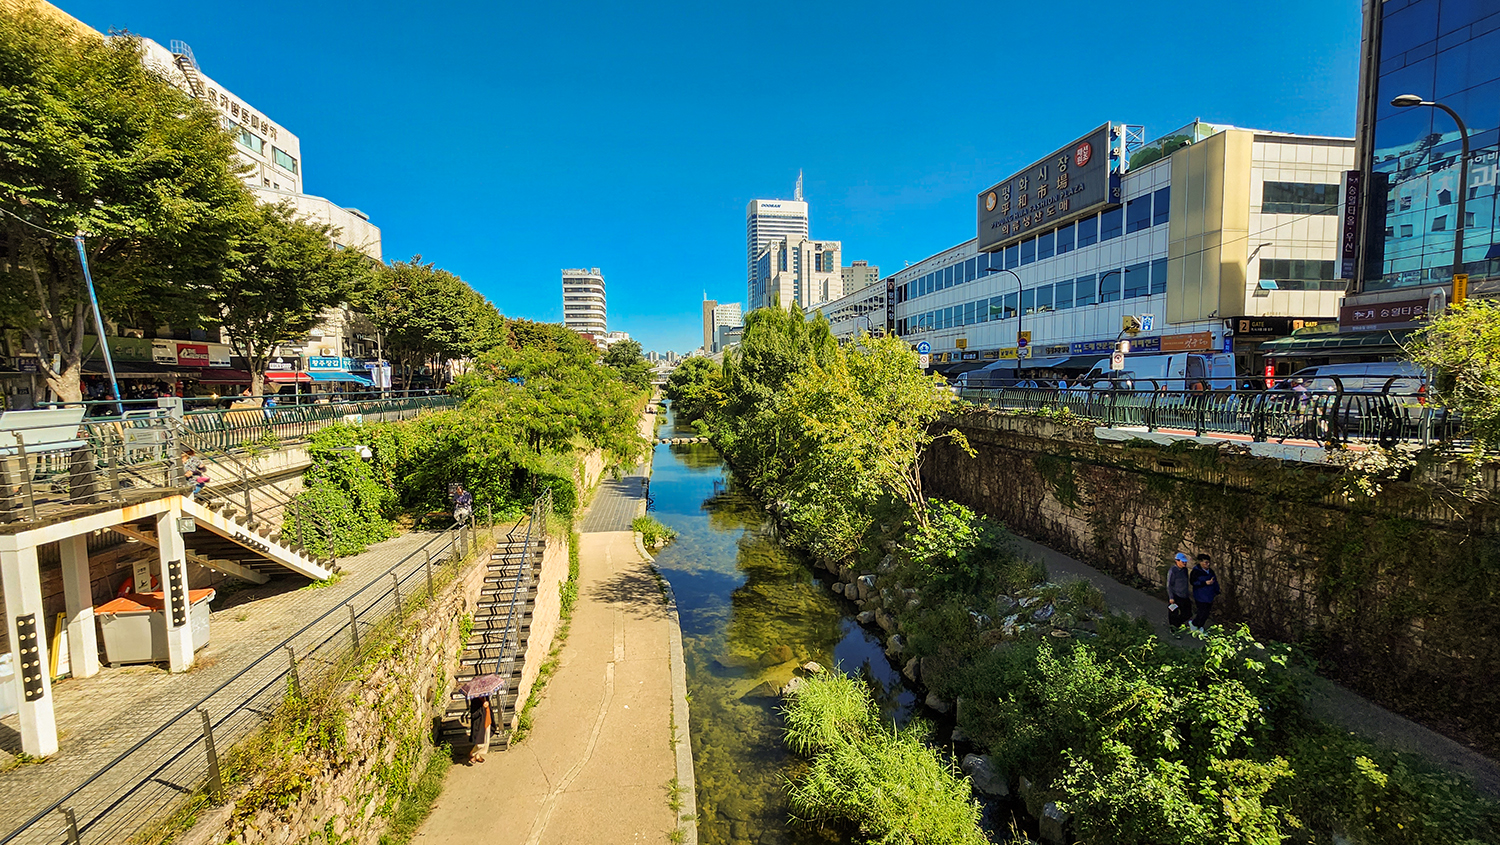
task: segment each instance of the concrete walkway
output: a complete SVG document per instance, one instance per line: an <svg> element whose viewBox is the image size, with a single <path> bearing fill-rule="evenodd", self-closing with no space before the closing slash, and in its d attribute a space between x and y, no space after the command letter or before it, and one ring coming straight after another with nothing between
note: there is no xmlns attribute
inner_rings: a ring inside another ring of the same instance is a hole
<svg viewBox="0 0 1500 845"><path fill-rule="evenodd" d="M645 474L640 471L623 479L602 484L583 525L579 562L579 597L559 666L533 712L533 728L524 740L476 765L451 769L442 794L414 841L423 845L457 845L481 840L493 845L670 842L683 814L693 813L693 794L680 629L675 611L629 526L632 518L645 512ZM684 842L696 842L695 826L684 822Z"/></svg>
<svg viewBox="0 0 1500 845"><path fill-rule="evenodd" d="M1417 756L1438 767L1467 775L1478 790L1500 798L1500 764L1457 742L1383 708L1322 677L1309 676L1308 705L1316 715L1338 726L1360 734L1383 748ZM1017 550L1025 556L1042 561L1053 579L1078 578L1088 581L1102 591L1110 608L1149 620L1160 637L1169 635L1166 621L1165 594L1147 593L1115 581L1112 577L1066 555L1024 538L1016 537ZM1190 648L1198 646L1198 640L1185 634L1178 644Z"/></svg>

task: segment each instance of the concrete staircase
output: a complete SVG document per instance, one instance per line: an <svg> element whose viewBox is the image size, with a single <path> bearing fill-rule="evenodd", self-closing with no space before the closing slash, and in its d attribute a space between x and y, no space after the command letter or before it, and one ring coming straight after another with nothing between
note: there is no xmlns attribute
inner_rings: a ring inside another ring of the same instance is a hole
<svg viewBox="0 0 1500 845"><path fill-rule="evenodd" d="M315 558L297 543L296 538L242 513L233 502L221 498L199 501L183 497L182 504L183 514L192 517L199 527L206 530L183 535L185 546L203 565L257 583L263 583L272 575L288 571L316 580L325 580L339 570L335 560Z"/></svg>
<svg viewBox="0 0 1500 845"><path fill-rule="evenodd" d="M491 554L473 621L473 628L460 658L460 666L455 677L455 688L481 675L499 675L505 685L495 698L494 726L491 747L497 749L507 748L511 730L523 704L516 695L525 662L540 575L540 569L546 546L544 538L501 540ZM443 720L443 735L459 744L468 729L460 721L467 711L467 698L456 690L452 693Z"/></svg>

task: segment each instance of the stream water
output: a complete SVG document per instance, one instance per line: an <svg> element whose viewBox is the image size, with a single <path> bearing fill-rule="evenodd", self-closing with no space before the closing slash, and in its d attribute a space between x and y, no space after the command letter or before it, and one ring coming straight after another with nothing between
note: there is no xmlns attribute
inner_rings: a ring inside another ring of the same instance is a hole
<svg viewBox="0 0 1500 845"><path fill-rule="evenodd" d="M887 716L904 723L915 705L915 698L883 655L881 643L846 614L850 607L834 594L797 553L782 546L762 504L737 485L731 471L711 445L656 445L650 489L654 517L678 532L678 538L657 556L657 566L672 585L678 601L687 671L700 841L707 845L826 842L826 837L790 823L782 785L799 761L783 745L779 698L766 693L790 680L796 668L810 660L865 677ZM660 436L692 436L697 432L674 429L670 416Z"/></svg>

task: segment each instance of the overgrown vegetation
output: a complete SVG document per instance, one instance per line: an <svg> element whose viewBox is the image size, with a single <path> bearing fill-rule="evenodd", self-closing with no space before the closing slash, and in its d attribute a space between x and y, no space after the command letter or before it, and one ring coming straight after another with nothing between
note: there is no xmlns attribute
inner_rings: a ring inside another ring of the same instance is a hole
<svg viewBox="0 0 1500 845"><path fill-rule="evenodd" d="M1358 843L1473 843L1500 840L1500 812L1456 777L1426 771L1310 717L1286 648L1254 640L1245 629L1209 635L1198 651L1163 644L1137 619L1107 616L1101 594L1084 582L1051 583L1045 569L1008 549L1004 529L958 504L928 499L914 482L935 421L952 400L919 373L909 348L863 337L843 348L832 342L825 324L774 311L755 312L747 322L744 344L727 359L706 419L737 474L767 501L786 529L785 536L828 566L878 573L871 604L898 619L903 662L916 659L923 684L945 701L959 701L958 725L992 760L1012 787L1028 780L1026 804L1034 815L1050 800L1071 814L1070 831L1084 843L1327 842L1337 835ZM947 791L918 729L872 731L859 697L845 691L803 714L797 704L788 711L788 741L814 760L787 788L799 815L811 821L852 821L873 841L919 841L889 821L914 817L957 818L916 809ZM1035 465L1044 485L1076 495L1071 462L1059 457ZM972 842L974 824L946 823L921 841ZM860 747L860 737L879 735L879 748ZM1302 502L1317 493L1292 490L1289 499Z"/></svg>
<svg viewBox="0 0 1500 845"><path fill-rule="evenodd" d="M348 555L390 535L398 518L439 514L438 521L448 524L448 484L461 483L473 495L476 514L493 507L497 521L515 518L545 489L552 489L555 510L566 520L579 507L578 457L583 450L600 449L612 462L634 461L647 446L635 427L647 393L627 380L632 374L601 362L598 350L576 333L551 324L505 321L502 327L503 344L486 354L454 387L465 400L460 408L423 414L415 420L395 423L332 426L315 433L308 450L314 462L284 532L295 536L300 525L314 553ZM368 446L373 457L361 460L354 446Z"/></svg>
<svg viewBox="0 0 1500 845"><path fill-rule="evenodd" d="M1414 334L1407 352L1415 363L1436 373L1434 399L1461 422L1461 428L1474 438L1476 449L1500 450L1500 306L1491 300L1472 299L1454 306Z"/></svg>
<svg viewBox="0 0 1500 845"><path fill-rule="evenodd" d="M901 729L883 723L864 683L835 672L824 672L807 678L789 698L785 711L787 744L795 751L810 758L807 772L786 788L796 820L809 823L848 822L855 826L861 838L869 842L920 845L978 845L987 841L979 829L980 807L971 799L968 779L958 775L926 744L929 727L918 719Z"/></svg>
<svg viewBox="0 0 1500 845"><path fill-rule="evenodd" d="M631 525L632 529L642 535L642 542L649 550L656 550L663 547L677 536L677 532L647 514L634 518Z"/></svg>

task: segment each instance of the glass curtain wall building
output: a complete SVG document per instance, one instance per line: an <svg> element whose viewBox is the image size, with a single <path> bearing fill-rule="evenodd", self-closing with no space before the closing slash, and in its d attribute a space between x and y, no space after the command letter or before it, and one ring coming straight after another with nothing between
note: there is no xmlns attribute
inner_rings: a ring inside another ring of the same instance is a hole
<svg viewBox="0 0 1500 845"><path fill-rule="evenodd" d="M1500 240L1497 236L1496 196L1500 158L1500 3L1485 0L1366 0L1360 107L1359 161L1368 183L1358 291L1373 293L1451 284L1455 227L1464 226L1463 264L1472 286L1500 281ZM1460 186L1461 134L1453 119L1440 109L1424 106L1401 108L1390 105L1393 98L1407 93L1449 106L1468 124L1470 151L1466 185ZM1457 221L1458 191L1467 191L1466 221Z"/></svg>

